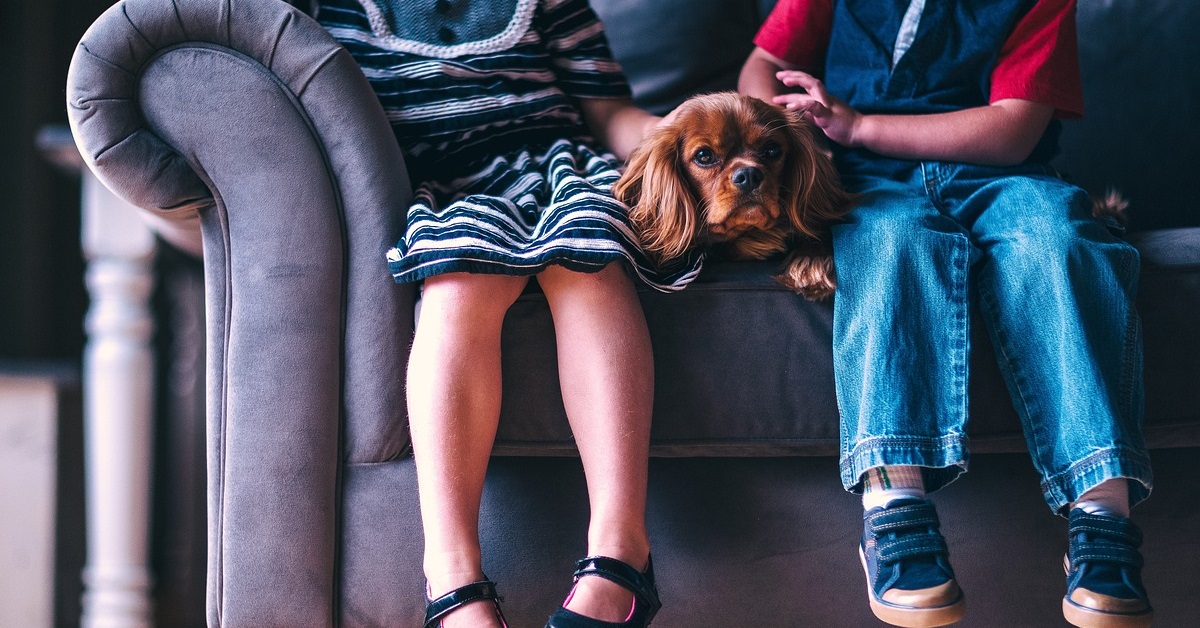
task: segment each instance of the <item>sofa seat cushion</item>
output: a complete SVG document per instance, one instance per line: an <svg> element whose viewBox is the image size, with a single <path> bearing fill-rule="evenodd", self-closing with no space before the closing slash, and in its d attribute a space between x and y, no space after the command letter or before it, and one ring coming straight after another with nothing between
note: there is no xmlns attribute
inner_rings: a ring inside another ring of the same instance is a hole
<svg viewBox="0 0 1200 628"><path fill-rule="evenodd" d="M641 295L652 337L656 376L655 419L652 436L656 455L773 455L836 452L837 414L832 385L831 305L808 303L775 283L770 276L772 265L764 263L709 264L700 278L683 291L669 295L645 290ZM530 377L528 373L557 373L552 322L542 293L530 289L510 310L504 333L504 397L497 453L569 453L574 450L555 377Z"/></svg>
<svg viewBox="0 0 1200 628"><path fill-rule="evenodd" d="M1200 405L1200 227L1145 231L1131 234L1128 239L1140 250L1142 266L1137 306L1141 315L1145 348L1144 352L1147 442L1152 447L1180 447L1200 445L1200 417L1196 410Z"/></svg>
<svg viewBox="0 0 1200 628"><path fill-rule="evenodd" d="M679 293L640 292L654 346L656 381L652 451L655 456L740 456L835 455L838 451L839 424L832 365L832 303L810 303L777 284L771 277L776 265L763 262L711 262L693 284ZM530 375L557 372L552 321L543 296L533 285L513 306L506 320L503 341L504 382L502 416L495 452L502 455L573 455L575 450L556 378ZM1025 447L1019 424L1004 389L988 339L976 316L972 331L971 432L977 451L1020 451Z"/></svg>
<svg viewBox="0 0 1200 628"><path fill-rule="evenodd" d="M652 451L659 456L836 455L839 425L832 371L832 304L807 302L772 281L773 264L759 262L712 262L690 287L675 294L641 291L654 349L656 381ZM1135 233L1129 239L1142 252L1143 266L1139 300L1146 345L1146 437L1152 447L1200 445L1200 419L1192 409L1200 406L1200 328L1195 324L1200 307L1200 228ZM502 416L496 449L497 454L572 455L575 449L555 376L545 376L557 372L553 326L543 295L532 285L508 313L503 338L504 380ZM973 317L969 433L975 453L1024 450L1024 438L978 313Z"/></svg>

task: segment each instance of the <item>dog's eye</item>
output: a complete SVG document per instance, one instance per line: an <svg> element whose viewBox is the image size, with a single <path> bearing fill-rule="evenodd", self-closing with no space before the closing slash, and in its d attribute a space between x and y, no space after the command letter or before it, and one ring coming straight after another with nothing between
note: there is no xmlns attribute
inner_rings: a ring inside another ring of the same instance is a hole
<svg viewBox="0 0 1200 628"><path fill-rule="evenodd" d="M782 154L782 148L778 143L770 142L763 147L761 151L761 156L766 159L776 159Z"/></svg>
<svg viewBox="0 0 1200 628"><path fill-rule="evenodd" d="M693 161L697 164L703 166L709 166L716 163L716 155L710 148L701 148L693 155Z"/></svg>

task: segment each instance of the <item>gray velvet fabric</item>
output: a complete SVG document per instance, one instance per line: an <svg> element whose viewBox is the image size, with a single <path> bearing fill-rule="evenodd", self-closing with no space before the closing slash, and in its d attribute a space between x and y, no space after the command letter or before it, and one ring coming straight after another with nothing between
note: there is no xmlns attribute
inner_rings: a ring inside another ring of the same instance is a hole
<svg viewBox="0 0 1200 628"><path fill-rule="evenodd" d="M774 0L591 0L590 4L605 24L611 48L625 70L639 105L655 113L664 114L690 96L701 93L735 89L738 72L753 46L752 40L761 22L774 4Z"/></svg>
<svg viewBox="0 0 1200 628"><path fill-rule="evenodd" d="M123 0L98 20L79 45L68 84L68 109L80 151L101 180L130 201L167 220L202 219L207 292L209 475L209 625L231 627L417 625L421 614L421 543L413 460L409 453L402 383L413 326L415 289L393 284L383 262L411 193L403 161L377 100L349 56L310 19L278 0ZM772 283L770 264L713 263L693 286L675 295L641 292L655 348L656 387L650 523L665 606L655 626L854 626L870 624L854 550L859 527L858 501L842 492L836 474L837 410L832 381L830 305L807 303ZM1085 77L1147 74L1179 86L1172 99L1132 114L1108 84L1088 84L1088 112L1103 123L1067 123L1061 165L1099 192L1106 180L1129 185L1138 225L1189 227L1137 232L1130 237L1144 257L1140 302L1146 341L1147 432L1159 484L1138 515L1147 533L1148 579L1163 625L1183 625L1200 611L1200 601L1185 588L1200 561L1200 546L1178 542L1200 523L1197 505L1184 499L1188 466L1200 452L1200 227L1194 211L1194 177L1162 182L1161 174L1178 170L1176 138L1195 138L1196 127L1177 113L1195 108L1196 65L1169 62L1192 49L1178 34L1198 24L1200 12L1161 0L1134 14L1109 2L1081 6ZM532 288L514 305L505 323L503 415L482 515L486 568L501 584L512 626L539 625L566 594L573 560L583 555L587 512L583 483L558 389L552 324L542 294ZM938 497L971 609L966 626L1058 626L1064 525L1042 503L1016 418L980 324L974 326L970 431L973 452L1017 452L971 458L972 471ZM594 0L640 103L662 111L695 91L731 86L769 1ZM1162 34L1153 49L1120 58L1092 41L1121 41L1131 25ZM1141 136L1167 137L1166 151L1144 149Z"/></svg>
<svg viewBox="0 0 1200 628"><path fill-rule="evenodd" d="M330 626L335 618L339 479L342 459L399 457L407 445L401 381L412 324L412 288L395 287L380 260L398 227L396 210L411 196L402 159L375 97L348 55L315 23L280 2L120 2L102 16L79 45L68 89L68 107L82 152L103 182L132 201L170 220L200 210L205 234L209 359L208 377L210 506L209 621L214 626Z"/></svg>

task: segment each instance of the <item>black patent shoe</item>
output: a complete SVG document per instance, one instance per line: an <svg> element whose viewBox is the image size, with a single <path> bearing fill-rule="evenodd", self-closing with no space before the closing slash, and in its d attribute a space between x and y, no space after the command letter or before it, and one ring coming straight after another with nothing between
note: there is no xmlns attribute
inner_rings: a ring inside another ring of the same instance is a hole
<svg viewBox="0 0 1200 628"><path fill-rule="evenodd" d="M601 556L593 556L579 560L573 578L576 583L581 577L590 576L601 577L617 584L633 593L635 602L629 617L623 622L608 622L587 617L561 607L551 616L545 628L642 628L648 625L661 607L653 571L652 560L648 559L646 572L640 572L630 565L619 560Z"/></svg>
<svg viewBox="0 0 1200 628"><path fill-rule="evenodd" d="M501 611L499 603L503 598L498 595L495 582L487 580L472 583L458 588L427 603L423 628L440 628L442 618L467 604L483 600L491 600L497 618L503 627L507 628L507 624Z"/></svg>

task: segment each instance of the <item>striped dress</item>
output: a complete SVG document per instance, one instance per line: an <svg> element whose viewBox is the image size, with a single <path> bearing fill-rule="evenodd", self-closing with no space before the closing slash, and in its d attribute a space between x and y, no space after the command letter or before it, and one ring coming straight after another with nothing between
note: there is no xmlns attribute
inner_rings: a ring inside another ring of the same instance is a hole
<svg viewBox="0 0 1200 628"><path fill-rule="evenodd" d="M698 252L668 268L658 268L645 257L629 224L626 208L609 190L619 177L620 162L590 139L577 99L629 97L629 87L609 50L602 26L585 0L321 0L316 19L352 54L378 95L402 149L414 190L404 234L386 256L396 282L412 282L449 271L533 276L554 263L575 271L594 272L617 260L648 286L666 292L682 289L698 274L702 257Z"/></svg>

